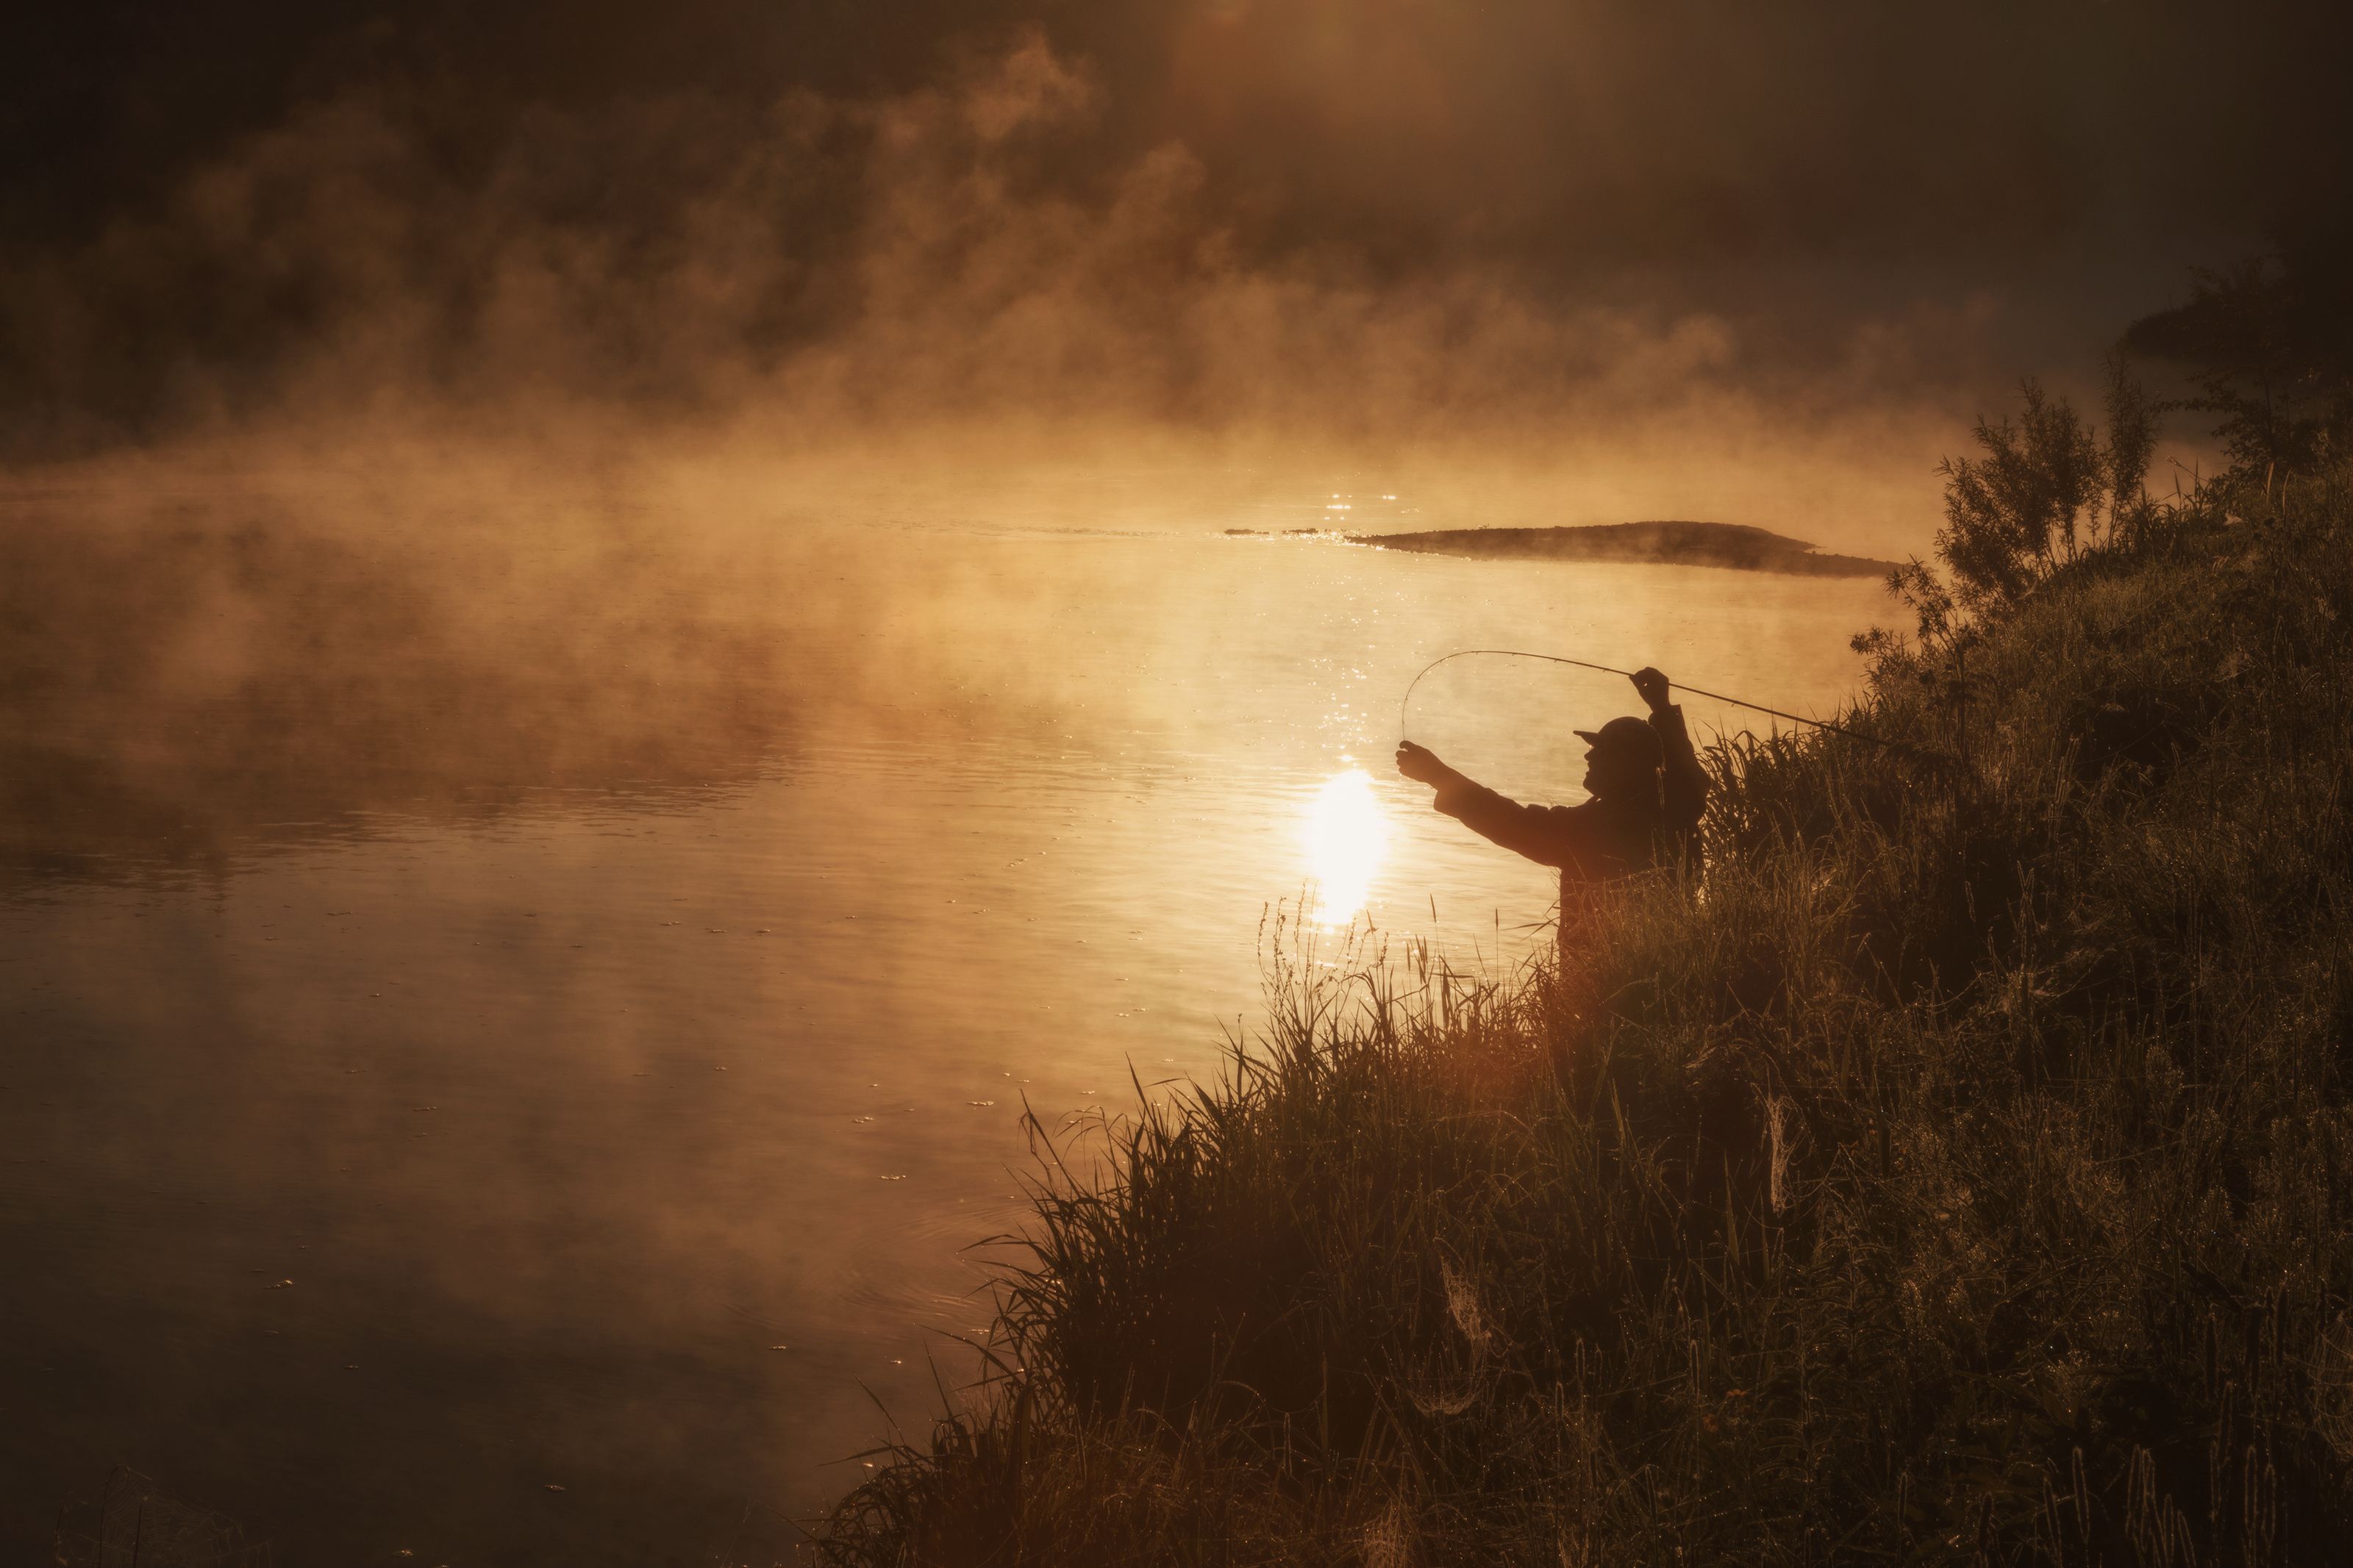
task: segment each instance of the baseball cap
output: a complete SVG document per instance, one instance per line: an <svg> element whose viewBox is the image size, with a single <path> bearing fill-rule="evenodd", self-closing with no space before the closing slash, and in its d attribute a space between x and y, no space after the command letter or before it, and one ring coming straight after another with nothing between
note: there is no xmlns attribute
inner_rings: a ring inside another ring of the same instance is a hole
<svg viewBox="0 0 2353 1568"><path fill-rule="evenodd" d="M1640 760L1656 768L1663 762L1663 748L1655 730L1641 718L1623 716L1609 721L1599 731L1579 730L1575 732L1599 753L1625 755L1630 760Z"/></svg>

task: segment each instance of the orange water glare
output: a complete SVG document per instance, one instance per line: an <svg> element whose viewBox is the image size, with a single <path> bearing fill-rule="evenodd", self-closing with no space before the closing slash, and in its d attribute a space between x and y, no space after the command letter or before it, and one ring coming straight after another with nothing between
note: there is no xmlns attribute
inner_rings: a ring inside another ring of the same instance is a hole
<svg viewBox="0 0 2353 1568"><path fill-rule="evenodd" d="M1327 780L1318 790L1307 811L1303 837L1315 889L1314 917L1324 927L1345 926L1364 910L1373 880L1386 854L1388 828L1368 772L1354 767Z"/></svg>

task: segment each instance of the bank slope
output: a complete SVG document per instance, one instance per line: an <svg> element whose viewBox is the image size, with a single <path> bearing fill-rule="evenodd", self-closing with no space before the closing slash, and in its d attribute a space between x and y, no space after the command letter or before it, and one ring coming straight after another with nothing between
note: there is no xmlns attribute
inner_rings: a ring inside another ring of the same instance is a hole
<svg viewBox="0 0 2353 1568"><path fill-rule="evenodd" d="M1825 736L1718 749L1707 876L1637 888L1585 912L1569 963L1504 984L1472 984L1409 952L1278 952L1265 1028L1216 1087L1110 1128L1108 1163L1046 1166L1034 1224L1035 1268L1008 1281L990 1383L843 1502L821 1548L836 1563L1817 1563L1837 1562L2322 1563L2353 1528L2353 1045L2352 507L2343 468L2313 479L2212 489L2051 571L1971 628L1881 650L1869 694L1843 721L1890 744Z"/></svg>

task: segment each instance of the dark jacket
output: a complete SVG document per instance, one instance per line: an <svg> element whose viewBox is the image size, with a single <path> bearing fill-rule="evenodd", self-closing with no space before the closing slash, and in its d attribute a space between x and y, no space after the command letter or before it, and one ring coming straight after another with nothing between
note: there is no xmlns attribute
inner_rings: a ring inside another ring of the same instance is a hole
<svg viewBox="0 0 2353 1568"><path fill-rule="evenodd" d="M1585 885L1605 882L1664 865L1697 851L1696 833L1711 783L1696 756L1679 706L1670 706L1649 720L1663 745L1662 795L1658 802L1593 799L1574 807L1520 805L1457 773L1438 787L1435 806L1493 842L1560 871L1564 914Z"/></svg>

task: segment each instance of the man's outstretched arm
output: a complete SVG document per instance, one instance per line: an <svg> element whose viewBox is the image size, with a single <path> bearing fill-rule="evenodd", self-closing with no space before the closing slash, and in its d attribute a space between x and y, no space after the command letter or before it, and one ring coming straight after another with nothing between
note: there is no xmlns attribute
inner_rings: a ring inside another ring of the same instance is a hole
<svg viewBox="0 0 2353 1568"><path fill-rule="evenodd" d="M1495 844L1553 868L1564 867L1574 856L1580 838L1580 820L1570 808L1538 806L1514 802L1447 766L1430 751L1407 741L1398 748L1397 760L1400 774L1436 788L1435 809L1456 819Z"/></svg>

